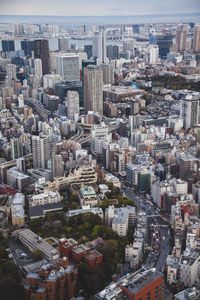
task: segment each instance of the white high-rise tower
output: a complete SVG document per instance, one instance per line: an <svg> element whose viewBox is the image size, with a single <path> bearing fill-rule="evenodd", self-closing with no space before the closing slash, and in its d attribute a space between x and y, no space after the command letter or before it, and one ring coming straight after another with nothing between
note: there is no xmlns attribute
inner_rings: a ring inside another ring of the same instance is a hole
<svg viewBox="0 0 200 300"><path fill-rule="evenodd" d="M96 32L94 33L93 42L93 56L97 58L97 63L98 65L103 63L107 63L108 61L106 54L106 35L104 30L100 30L102 31Z"/></svg>
<svg viewBox="0 0 200 300"><path fill-rule="evenodd" d="M71 120L78 121L79 115L79 95L77 91L68 91L67 96L67 117Z"/></svg>

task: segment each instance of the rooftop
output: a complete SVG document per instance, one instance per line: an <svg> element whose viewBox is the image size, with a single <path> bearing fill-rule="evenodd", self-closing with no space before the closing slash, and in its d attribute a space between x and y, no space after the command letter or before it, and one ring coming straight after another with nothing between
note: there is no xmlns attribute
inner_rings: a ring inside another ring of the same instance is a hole
<svg viewBox="0 0 200 300"><path fill-rule="evenodd" d="M95 296L95 299L99 300L104 299L106 300L111 299L120 299L116 297L123 295L123 292L120 286L127 288L132 294L136 293L147 285L149 284L156 279L163 277L164 276L155 269L145 270L141 269L134 273L128 274L120 279L116 282L113 282L108 286L101 292Z"/></svg>
<svg viewBox="0 0 200 300"><path fill-rule="evenodd" d="M23 243L24 241L26 245L27 244L31 246L31 248L40 250L46 257L50 258L55 255L57 256L58 255L58 251L46 242L39 236L35 234L35 233L28 229L23 229L18 231L18 236Z"/></svg>

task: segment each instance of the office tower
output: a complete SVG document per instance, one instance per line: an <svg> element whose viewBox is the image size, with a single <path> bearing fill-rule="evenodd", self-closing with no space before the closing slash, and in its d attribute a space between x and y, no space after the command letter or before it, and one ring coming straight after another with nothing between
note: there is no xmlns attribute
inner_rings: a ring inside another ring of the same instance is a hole
<svg viewBox="0 0 200 300"><path fill-rule="evenodd" d="M69 38L59 38L58 41L59 51L68 51L70 49L70 45L69 42L70 42Z"/></svg>
<svg viewBox="0 0 200 300"><path fill-rule="evenodd" d="M92 57L93 53L93 49L92 45L84 45L84 52L88 53L87 54L88 59L90 59Z"/></svg>
<svg viewBox="0 0 200 300"><path fill-rule="evenodd" d="M16 65L12 64L7 64L6 68L6 72L9 80L10 79L13 80L11 79L16 79Z"/></svg>
<svg viewBox="0 0 200 300"><path fill-rule="evenodd" d="M78 92L74 91L68 91L67 96L67 117L71 120L78 121L79 115L79 96Z"/></svg>
<svg viewBox="0 0 200 300"><path fill-rule="evenodd" d="M20 138L13 138L10 140L11 152L11 159L13 159L13 160L21 157L23 154L22 144Z"/></svg>
<svg viewBox="0 0 200 300"><path fill-rule="evenodd" d="M80 81L79 61L79 56L72 53L68 53L70 54L61 54L57 55L57 72L62 78L62 80L71 82L74 81Z"/></svg>
<svg viewBox="0 0 200 300"><path fill-rule="evenodd" d="M103 115L103 72L100 66L93 66L91 65L84 69L84 104L85 112L92 111L99 113L99 115Z"/></svg>
<svg viewBox="0 0 200 300"><path fill-rule="evenodd" d="M191 174L195 172L198 172L200 165L198 158L188 153L187 153L180 155L179 164L179 175L182 180L188 180L188 176L189 178Z"/></svg>
<svg viewBox="0 0 200 300"><path fill-rule="evenodd" d="M15 47L14 40L3 40L1 41L2 45L2 51L5 52L15 51Z"/></svg>
<svg viewBox="0 0 200 300"><path fill-rule="evenodd" d="M102 64L101 67L103 71L103 84L113 84L114 80L114 69L112 64L110 63L108 64Z"/></svg>
<svg viewBox="0 0 200 300"><path fill-rule="evenodd" d="M84 70L87 66L92 65L96 65L96 58L92 57L91 59L85 60L82 61L82 80L84 84Z"/></svg>
<svg viewBox="0 0 200 300"><path fill-rule="evenodd" d="M149 63L152 64L157 64L158 62L159 50L157 45L150 45L149 48Z"/></svg>
<svg viewBox="0 0 200 300"><path fill-rule="evenodd" d="M37 77L41 80L43 72L42 69L43 71L42 66L42 60L40 59L34 59L34 70L35 76L39 76Z"/></svg>
<svg viewBox="0 0 200 300"><path fill-rule="evenodd" d="M139 34L140 32L140 25L138 24L134 24L136 25L132 25L133 31L133 33L135 33Z"/></svg>
<svg viewBox="0 0 200 300"><path fill-rule="evenodd" d="M81 81L76 81L78 82L61 82L56 84L55 87L55 93L61 100L62 103L64 101L68 91L77 91L79 95L80 103L83 107L83 85Z"/></svg>
<svg viewBox="0 0 200 300"><path fill-rule="evenodd" d="M45 96L43 98L43 103L47 109L53 112L57 111L58 109L58 107L60 100L58 96L54 95L45 94Z"/></svg>
<svg viewBox="0 0 200 300"><path fill-rule="evenodd" d="M187 48L187 41L188 25L186 24L181 24L177 26L176 35L176 47L177 51L185 51Z"/></svg>
<svg viewBox="0 0 200 300"><path fill-rule="evenodd" d="M97 58L97 64L107 63L106 50L106 35L104 30L99 31L101 32L95 32L93 39L93 56Z"/></svg>
<svg viewBox="0 0 200 300"><path fill-rule="evenodd" d="M16 65L12 64L7 64L6 68L7 78L8 79L7 82L9 87L13 86L12 85L12 81L15 80L16 80Z"/></svg>
<svg viewBox="0 0 200 300"><path fill-rule="evenodd" d="M54 155L53 156L52 161L52 165L53 177L62 177L63 175L63 170L64 172L62 157L61 155L56 154Z"/></svg>
<svg viewBox="0 0 200 300"><path fill-rule="evenodd" d="M151 26L149 30L149 44L155 45L157 40L156 37L156 33L155 29Z"/></svg>
<svg viewBox="0 0 200 300"><path fill-rule="evenodd" d="M48 40L35 40L34 43L34 58L38 58L41 59L42 63L42 67L43 75L51 73L50 72L49 54L49 45Z"/></svg>
<svg viewBox="0 0 200 300"><path fill-rule="evenodd" d="M48 168L48 162L50 158L51 155L50 144L51 146L49 137L44 135L36 136L33 135L32 138L32 144L33 162L33 167L36 168L44 168L42 169Z"/></svg>
<svg viewBox="0 0 200 300"><path fill-rule="evenodd" d="M200 25L195 25L194 30L194 35L193 44L193 48L194 52L196 52L200 51Z"/></svg>
<svg viewBox="0 0 200 300"><path fill-rule="evenodd" d="M167 58L167 54L171 52L172 47L173 43L172 35L170 34L165 34L167 35L163 35L157 36L157 43L159 50L159 55L160 57L165 59Z"/></svg>
<svg viewBox="0 0 200 300"><path fill-rule="evenodd" d="M32 58L32 53L34 50L34 41L26 40L22 41L21 42L21 48L24 52L25 56L31 56Z"/></svg>
<svg viewBox="0 0 200 300"><path fill-rule="evenodd" d="M198 93L192 93L194 94L190 94L183 96L185 97L181 99L181 106L180 117L183 118L183 125L185 129L191 128L198 124L200 120L200 94Z"/></svg>
<svg viewBox="0 0 200 300"><path fill-rule="evenodd" d="M114 46L112 45L108 45L107 48L107 55L108 59L118 59L119 57L119 46L115 45Z"/></svg>

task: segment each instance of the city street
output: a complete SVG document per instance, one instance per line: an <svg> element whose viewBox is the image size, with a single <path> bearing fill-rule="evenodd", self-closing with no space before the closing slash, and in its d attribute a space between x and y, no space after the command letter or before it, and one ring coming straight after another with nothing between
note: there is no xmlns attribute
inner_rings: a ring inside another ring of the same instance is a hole
<svg viewBox="0 0 200 300"><path fill-rule="evenodd" d="M169 227L160 215L159 213L159 209L154 206L153 204L142 195L138 195L132 188L123 187L122 190L125 195L130 199L134 200L137 206L137 209L140 211L146 212L147 216L148 224L151 226L156 226L156 227L159 232L160 239L159 240L159 251L160 252L156 253L152 249L146 261L145 266L150 267L150 268L155 267L159 272L163 272L167 256L168 256L169 252L169 237L170 239Z"/></svg>

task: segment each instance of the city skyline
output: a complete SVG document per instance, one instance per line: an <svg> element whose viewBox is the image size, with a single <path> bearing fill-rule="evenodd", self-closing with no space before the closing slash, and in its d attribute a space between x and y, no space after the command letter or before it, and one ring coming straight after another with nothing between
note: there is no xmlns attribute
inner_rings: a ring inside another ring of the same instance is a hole
<svg viewBox="0 0 200 300"><path fill-rule="evenodd" d="M18 1L12 0L0 0L1 15L37 15L44 16L42 15L63 16L119 16L140 15L144 15L159 14L157 15L168 14L196 13L200 12L200 2L197 0L170 0L166 2L155 0L150 1L146 0L141 0L138 4L138 1L132 0L126 0L122 2L118 0L113 0L107 1L103 0L99 3L94 3L94 1L90 0L83 1L79 0L73 1L75 2L61 0L55 1L51 0L47 2L48 1L30 0L27 1L23 0Z"/></svg>

